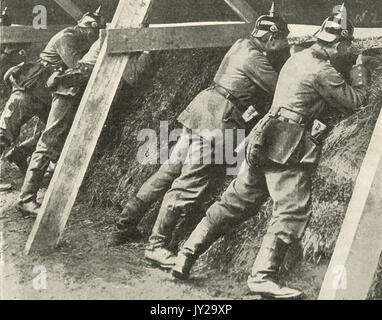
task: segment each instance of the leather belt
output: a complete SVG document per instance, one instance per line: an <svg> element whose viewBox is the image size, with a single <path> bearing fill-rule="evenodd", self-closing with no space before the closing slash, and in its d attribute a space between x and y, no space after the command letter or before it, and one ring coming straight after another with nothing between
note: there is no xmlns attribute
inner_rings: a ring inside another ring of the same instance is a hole
<svg viewBox="0 0 382 320"><path fill-rule="evenodd" d="M55 65L45 60L41 59L40 60L40 64L44 67L54 72L57 71L61 71L65 69L65 65Z"/></svg>
<svg viewBox="0 0 382 320"><path fill-rule="evenodd" d="M228 100L241 110L246 110L246 107L242 105L242 104L238 98L237 98L233 95L226 89L223 87L215 83L213 83L213 84L210 88L215 90L218 93Z"/></svg>
<svg viewBox="0 0 382 320"><path fill-rule="evenodd" d="M305 116L292 110L281 107L277 113L276 114L272 114L273 117L285 122L289 122L291 123L303 125L307 124L307 120Z"/></svg>

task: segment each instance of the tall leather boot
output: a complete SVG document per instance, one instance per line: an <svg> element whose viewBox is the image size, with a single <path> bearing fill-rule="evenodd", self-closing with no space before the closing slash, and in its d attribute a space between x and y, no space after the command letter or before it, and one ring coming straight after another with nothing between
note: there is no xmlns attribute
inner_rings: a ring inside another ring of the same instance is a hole
<svg viewBox="0 0 382 320"><path fill-rule="evenodd" d="M147 204L140 199L134 196L129 199L127 204L123 210L120 216L117 220L114 228L110 235L108 236L107 243L108 246L116 246L121 245L129 241L136 241L141 239L142 235L137 228L137 226L148 209L151 204Z"/></svg>
<svg viewBox="0 0 382 320"><path fill-rule="evenodd" d="M49 164L50 160L46 157L42 156L39 156L32 159L27 171L21 191L17 208L24 213L35 216L39 213L40 205L36 200L38 192L42 184L45 171Z"/></svg>
<svg viewBox="0 0 382 320"><path fill-rule="evenodd" d="M171 272L172 276L179 279L184 280L189 278L190 271L193 266L200 255L201 255L219 238L221 234L210 224L207 218L203 218L192 233L179 252L175 260L175 264Z"/></svg>
<svg viewBox="0 0 382 320"><path fill-rule="evenodd" d="M17 166L22 173L23 174L25 174L28 168L28 164L27 159L28 155L25 153L21 147L16 146L6 153L5 157L8 162L13 163Z"/></svg>
<svg viewBox="0 0 382 320"><path fill-rule="evenodd" d="M280 239L275 235L271 234L267 234L264 238L252 269L252 273L248 278L247 284L250 290L253 294L258 294L266 298L279 299L294 299L299 298L303 294L301 291L279 285L279 271L287 252L289 245Z"/></svg>
<svg viewBox="0 0 382 320"><path fill-rule="evenodd" d="M172 235L180 216L180 210L174 208L171 204L168 206L162 206L159 212L159 214L153 228L152 235L150 236L149 243L145 251L145 258L150 261L159 266L166 269L170 269L174 266L175 256L173 252L168 249L169 242L171 241Z"/></svg>

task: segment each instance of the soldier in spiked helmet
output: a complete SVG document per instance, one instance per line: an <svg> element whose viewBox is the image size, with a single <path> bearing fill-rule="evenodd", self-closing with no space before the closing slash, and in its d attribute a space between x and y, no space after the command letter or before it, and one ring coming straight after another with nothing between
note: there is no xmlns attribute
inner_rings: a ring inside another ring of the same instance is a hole
<svg viewBox="0 0 382 320"><path fill-rule="evenodd" d="M317 41L312 47L292 55L281 70L272 105L268 113L254 128L247 139L246 160L237 178L232 182L219 201L215 202L207 211L205 216L182 247L177 257L172 272L173 276L182 279L188 278L190 270L198 257L202 254L220 237L237 225L257 214L262 204L271 196L273 203L273 210L267 232L263 239L247 283L251 292L267 297L283 299L300 297L303 292L281 285L279 281L279 271L289 247L302 238L310 217L311 181L321 154L321 142L326 126L317 119L323 111L328 112L332 108L337 108L346 114L354 113L367 102L369 77L361 55L357 58L357 63L350 72L350 83L346 82L342 76L331 64L331 59L340 59L346 55L353 39L353 28L344 12L346 7L342 6L338 13L327 18L316 35Z"/></svg>

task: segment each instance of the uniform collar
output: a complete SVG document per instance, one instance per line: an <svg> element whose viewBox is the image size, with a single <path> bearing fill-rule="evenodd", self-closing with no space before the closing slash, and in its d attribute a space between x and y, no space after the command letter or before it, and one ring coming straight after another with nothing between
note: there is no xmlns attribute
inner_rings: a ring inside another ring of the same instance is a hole
<svg viewBox="0 0 382 320"><path fill-rule="evenodd" d="M259 39L252 37L250 37L250 41L251 43L257 50L265 55L266 55L265 48L265 47L264 43L259 40Z"/></svg>
<svg viewBox="0 0 382 320"><path fill-rule="evenodd" d="M310 48L313 52L313 56L318 59L327 61L330 60L330 57L326 50L323 48L317 43L316 43Z"/></svg>

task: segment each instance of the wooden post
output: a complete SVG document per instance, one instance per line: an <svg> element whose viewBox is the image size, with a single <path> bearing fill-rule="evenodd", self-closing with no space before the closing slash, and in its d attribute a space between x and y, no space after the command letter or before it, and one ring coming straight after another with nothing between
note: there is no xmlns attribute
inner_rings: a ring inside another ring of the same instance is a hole
<svg viewBox="0 0 382 320"><path fill-rule="evenodd" d="M105 41L84 94L55 171L41 207L41 211L36 220L25 248L25 254L34 251L48 253L52 251L58 243L64 229L98 140L123 73L129 61L129 55L117 56L107 56L107 42ZM138 27L146 21L154 0L120 0L118 7L111 25L112 28L119 28Z"/></svg>
<svg viewBox="0 0 382 320"><path fill-rule="evenodd" d="M224 0L242 20L250 23L251 22L255 22L256 20L259 16L253 8L244 0Z"/></svg>
<svg viewBox="0 0 382 320"><path fill-rule="evenodd" d="M53 0L62 8L76 21L80 19L83 15L84 14L82 10L78 8L76 4L75 4L70 0Z"/></svg>
<svg viewBox="0 0 382 320"><path fill-rule="evenodd" d="M351 200L337 241L336 246L323 282L319 298L321 300L341 300L366 299L374 277L382 250L382 150L381 146L382 136L382 111L381 111L367 152L358 176Z"/></svg>

